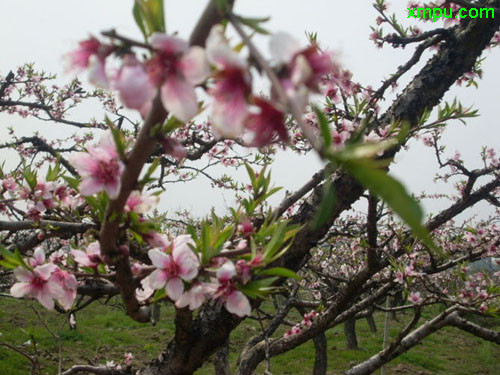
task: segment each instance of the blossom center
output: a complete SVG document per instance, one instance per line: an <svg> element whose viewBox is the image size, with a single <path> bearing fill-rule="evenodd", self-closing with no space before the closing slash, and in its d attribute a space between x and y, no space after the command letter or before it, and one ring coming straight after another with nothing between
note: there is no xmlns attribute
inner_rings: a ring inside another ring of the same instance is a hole
<svg viewBox="0 0 500 375"><path fill-rule="evenodd" d="M106 184L115 183L116 179L119 174L119 165L117 160L113 159L108 161L99 161L98 163L97 170L95 176L101 183Z"/></svg>

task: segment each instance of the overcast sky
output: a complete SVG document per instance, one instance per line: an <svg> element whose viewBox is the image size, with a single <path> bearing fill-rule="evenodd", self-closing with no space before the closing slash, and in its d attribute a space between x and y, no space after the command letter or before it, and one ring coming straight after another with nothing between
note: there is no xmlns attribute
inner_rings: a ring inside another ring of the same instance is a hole
<svg viewBox="0 0 500 375"><path fill-rule="evenodd" d="M132 0L0 0L0 7L2 44L0 54L0 74L4 75L9 71L26 62L35 62L38 69L58 74L60 83L71 79L70 75L64 75L63 55L74 48L78 41L106 29L115 28L121 33L140 40L140 34L131 16ZM378 49L367 39L377 14L368 0L347 1L315 0L237 0L236 13L248 16L272 16L267 29L287 31L306 43L305 31L317 32L322 46L338 52L343 66L351 70L357 82L376 87L410 56L411 50ZM448 155L459 149L466 161L471 159L471 167L480 167L478 155L482 145L488 145L500 152L500 127L498 116L500 78L498 68L500 64L500 48L485 53L484 76L479 89L452 88L446 95L447 100L458 96L465 105L475 105L482 117L469 121L467 128L455 122L447 131L444 138L448 146ZM433 154L419 144L409 150L399 153L391 170L413 192L418 193L425 189L434 192L446 192L448 188L433 184L435 165ZM209 182L200 178L197 183L173 185L162 198L164 205L170 209L184 207L199 215L206 214L213 204L222 212L231 195L211 190ZM292 191L305 183L322 164L316 156L301 157L291 154L283 154L272 168L275 184ZM168 32L178 31L181 36L187 38L208 0L165 0L166 15ZM41 129L44 135L72 133L74 129L60 130L61 126L48 123L39 124L33 120L26 120L0 114L0 138L5 139L5 129L11 124L28 136L35 129ZM393 1L397 6L391 6L405 22L418 22L413 19L407 20L406 1ZM97 114L87 108L75 112L75 119L84 121ZM258 44L267 54L267 39L259 38ZM447 205L425 205L428 213ZM7 153L2 151L0 161L8 157ZM485 205L475 211L485 213ZM407 80L402 80L401 89Z"/></svg>

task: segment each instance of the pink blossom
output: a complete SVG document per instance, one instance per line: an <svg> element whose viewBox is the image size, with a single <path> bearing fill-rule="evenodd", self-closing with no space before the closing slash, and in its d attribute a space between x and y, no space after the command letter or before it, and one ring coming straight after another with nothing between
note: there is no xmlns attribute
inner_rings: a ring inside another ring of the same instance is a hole
<svg viewBox="0 0 500 375"><path fill-rule="evenodd" d="M198 105L194 87L205 80L209 72L204 50L198 46L189 47L185 41L177 37L158 33L154 33L150 39L150 43L156 50L155 56L147 62L147 71L151 83L157 87L161 87L161 99L164 107L169 111L177 118L182 121L187 121L198 113Z"/></svg>
<svg viewBox="0 0 500 375"><path fill-rule="evenodd" d="M112 135L109 130L102 137L98 145L89 147L87 154L82 152L72 155L70 160L77 170L82 179L80 186L80 194L84 196L89 196L102 191L106 191L111 199L115 199L119 193L121 185L121 175L124 169L124 165L120 159Z"/></svg>
<svg viewBox="0 0 500 375"><path fill-rule="evenodd" d="M128 366L131 365L131 362L134 357L132 353L128 352L130 353L125 353L124 356L124 364Z"/></svg>
<svg viewBox="0 0 500 375"><path fill-rule="evenodd" d="M37 247L34 252L32 257L28 259L28 263L29 263L31 267L35 267L43 265L45 262L45 255L44 251L41 247Z"/></svg>
<svg viewBox="0 0 500 375"><path fill-rule="evenodd" d="M350 133L346 131L341 131L333 130L332 133L332 146L336 148L339 148L343 146L345 142L349 139L350 135Z"/></svg>
<svg viewBox="0 0 500 375"><path fill-rule="evenodd" d="M267 101L257 97L253 100L259 110L259 114L253 114L249 115L245 123L245 127L252 131L253 135L253 139L251 145L258 147L265 146L272 143L274 135L277 134L280 140L286 143L289 139L287 130L285 126L285 118L284 114L268 101Z"/></svg>
<svg viewBox="0 0 500 375"><path fill-rule="evenodd" d="M56 269L53 273L51 279L52 279L59 284L63 291L59 297L58 301L65 310L69 310L71 307L76 296L78 283L75 277L72 273L60 269Z"/></svg>
<svg viewBox="0 0 500 375"><path fill-rule="evenodd" d="M299 42L289 34L282 32L274 33L270 40L270 48L273 59L279 64L285 67L280 74L280 79L283 86L289 97L296 102L300 108L305 108L307 101L308 90L320 93L320 84L324 78L339 69L333 64L332 57L329 53L322 52L316 44L311 45L305 48L301 46Z"/></svg>
<svg viewBox="0 0 500 375"><path fill-rule="evenodd" d="M47 309L53 309L55 300L61 297L64 292L58 282L51 278L51 274L58 268L51 263L36 267L31 271L23 267L19 267L14 270L14 275L19 282L15 283L10 290L11 295L16 298L20 298L24 296L35 298Z"/></svg>
<svg viewBox="0 0 500 375"><path fill-rule="evenodd" d="M134 212L138 214L145 214L154 207L158 205L159 201L159 196L144 196L141 192L136 190L130 194L125 206L124 209L125 212Z"/></svg>
<svg viewBox="0 0 500 375"><path fill-rule="evenodd" d="M194 254L189 245L194 243L189 235L182 235L175 238L173 242L170 246L172 248L171 255L156 249L149 250L148 254L153 264L157 268L148 278L149 284L154 289L160 289L166 286L166 290L169 296L172 300L177 301L181 296L184 290L183 280L188 282L198 275L199 261L196 255Z"/></svg>
<svg viewBox="0 0 500 375"><path fill-rule="evenodd" d="M67 254L64 250L60 249L61 250L56 251L51 254L49 258L51 263L58 265L65 265L66 263Z"/></svg>
<svg viewBox="0 0 500 375"><path fill-rule="evenodd" d="M409 298L408 298L410 302L415 303L413 304L418 304L422 302L422 299L420 295L420 292L411 292Z"/></svg>
<svg viewBox="0 0 500 375"><path fill-rule="evenodd" d="M2 188L7 191L11 192L12 193L17 188L17 184L15 180L11 177L6 177L8 178L0 179Z"/></svg>
<svg viewBox="0 0 500 375"><path fill-rule="evenodd" d="M211 120L214 127L215 134L219 137L235 138L241 135L243 131L244 121L248 114L248 105L247 101L248 97L251 92L251 78L247 70L247 64L229 46L223 34L222 26L217 25L212 28L206 42L207 54L208 59L218 70L215 74L215 86L208 91L215 99L214 107Z"/></svg>
<svg viewBox="0 0 500 375"><path fill-rule="evenodd" d="M299 324L297 324L284 334L284 338L287 338L291 336L296 335L302 332L302 330Z"/></svg>
<svg viewBox="0 0 500 375"><path fill-rule="evenodd" d="M113 84L114 88L118 91L121 102L128 108L139 110L142 113L145 107L148 106L154 95L154 87L150 82L144 65L140 63L134 55L130 54L123 57L123 64L115 78Z"/></svg>
<svg viewBox="0 0 500 375"><path fill-rule="evenodd" d="M404 280L404 273L400 271L399 270L396 274L396 276L394 280L394 282L396 282L402 284L403 284Z"/></svg>
<svg viewBox="0 0 500 375"><path fill-rule="evenodd" d="M143 238L147 241L150 246L154 248L164 248L168 246L170 242L167 236L163 234L159 233L155 231L151 231L146 234L143 234Z"/></svg>
<svg viewBox="0 0 500 375"><path fill-rule="evenodd" d="M85 252L78 250L72 250L71 253L76 261L80 266L89 267L95 269L102 263L100 248L99 242L96 241L89 244Z"/></svg>
<svg viewBox="0 0 500 375"><path fill-rule="evenodd" d="M198 282L193 285L187 292L183 293L181 297L177 300L175 304L177 308L183 308L189 306L189 310L194 310L198 308L205 302L207 294L212 293L215 291L212 285L210 284Z"/></svg>
<svg viewBox="0 0 500 375"><path fill-rule="evenodd" d="M242 234L247 235L252 234L254 230L252 222L249 220L243 220L238 226L237 228Z"/></svg>
<svg viewBox="0 0 500 375"><path fill-rule="evenodd" d="M241 292L236 289L233 278L236 274L236 270L234 264L229 260L228 260L217 270L217 278L214 285L217 287L214 297L224 302L226 308L229 312L241 317L250 315L251 311L251 306L246 296Z"/></svg>
<svg viewBox="0 0 500 375"><path fill-rule="evenodd" d="M244 239L239 241L236 247L236 250L243 250L247 248L248 247L248 243L246 239L245 241Z"/></svg>
<svg viewBox="0 0 500 375"><path fill-rule="evenodd" d="M150 298L153 294L154 293L154 289L150 286L149 280L150 279L146 278L141 281L141 287L137 288L135 292L136 297L139 302L141 302L145 301Z"/></svg>
<svg viewBox="0 0 500 375"><path fill-rule="evenodd" d="M97 86L106 88L108 85L108 79L105 72L105 60L113 50L112 46L101 44L96 38L92 37L79 43L79 48L68 54L70 61L70 67L73 69L88 69L89 81Z"/></svg>
<svg viewBox="0 0 500 375"><path fill-rule="evenodd" d="M174 158L179 162L181 162L187 155L186 149L184 147L180 142L175 139L171 137L164 137L161 141L161 143L166 154L170 155Z"/></svg>
<svg viewBox="0 0 500 375"><path fill-rule="evenodd" d="M94 37L89 38L89 39L79 42L79 48L69 53L69 56L72 68L84 69L88 67L89 63L90 57L98 54L102 46L100 42Z"/></svg>

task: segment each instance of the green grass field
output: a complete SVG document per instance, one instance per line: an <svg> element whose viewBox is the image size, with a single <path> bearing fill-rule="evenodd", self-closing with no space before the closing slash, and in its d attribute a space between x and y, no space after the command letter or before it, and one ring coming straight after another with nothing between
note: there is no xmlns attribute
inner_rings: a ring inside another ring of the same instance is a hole
<svg viewBox="0 0 500 375"><path fill-rule="evenodd" d="M122 361L124 353L131 351L134 355L133 365L146 363L157 355L173 335L172 311L162 306L160 322L155 326L137 323L125 316L118 306L106 307L97 303L77 314L77 330L70 330L66 324L60 332L62 347L63 370L74 364L104 364L106 360ZM387 366L387 374L399 374L494 375L500 374L500 346L486 342L453 328L445 328L427 339ZM63 324L64 318L59 314L45 310L36 302L29 302L0 298L0 341L19 346L30 340L31 344L24 344L24 350L33 353L35 342L43 374L57 374L58 349L56 339L48 332L46 325L55 333ZM327 331L328 347L328 374L340 374L350 366L372 355L381 349L383 315L376 316L379 333L371 333L365 321L359 321L357 327L360 350L346 350L342 326ZM271 367L272 374L311 374L314 361L314 345L309 342L283 355L272 358ZM29 362L25 357L7 348L0 346L0 375L25 375L29 373ZM231 337L230 356L231 364L234 368L240 346L250 337L258 332L259 326L256 321L247 320L234 331ZM400 322L391 321L391 334L396 335L397 329L405 324L409 316L400 315ZM195 373L201 375L213 374L213 364L208 363ZM491 327L500 330L500 321L496 320ZM37 309L44 322L32 310ZM264 372L260 367L258 373Z"/></svg>

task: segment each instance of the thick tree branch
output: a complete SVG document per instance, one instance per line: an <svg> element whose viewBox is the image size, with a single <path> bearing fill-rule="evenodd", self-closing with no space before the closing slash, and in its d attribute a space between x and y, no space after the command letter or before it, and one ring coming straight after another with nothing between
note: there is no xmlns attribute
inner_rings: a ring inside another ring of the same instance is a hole
<svg viewBox="0 0 500 375"><path fill-rule="evenodd" d="M431 320L427 322L400 340L400 342L390 346L386 349L348 370L345 374L348 375L366 375L371 374L378 369L391 360L407 351L414 346L418 344L421 340L450 323L449 322L450 315L457 309L452 307Z"/></svg>
<svg viewBox="0 0 500 375"><path fill-rule="evenodd" d="M463 318L458 315L454 315L449 318L449 324L455 327L472 334L478 337L488 341L493 342L500 345L500 331L496 331L484 328Z"/></svg>

